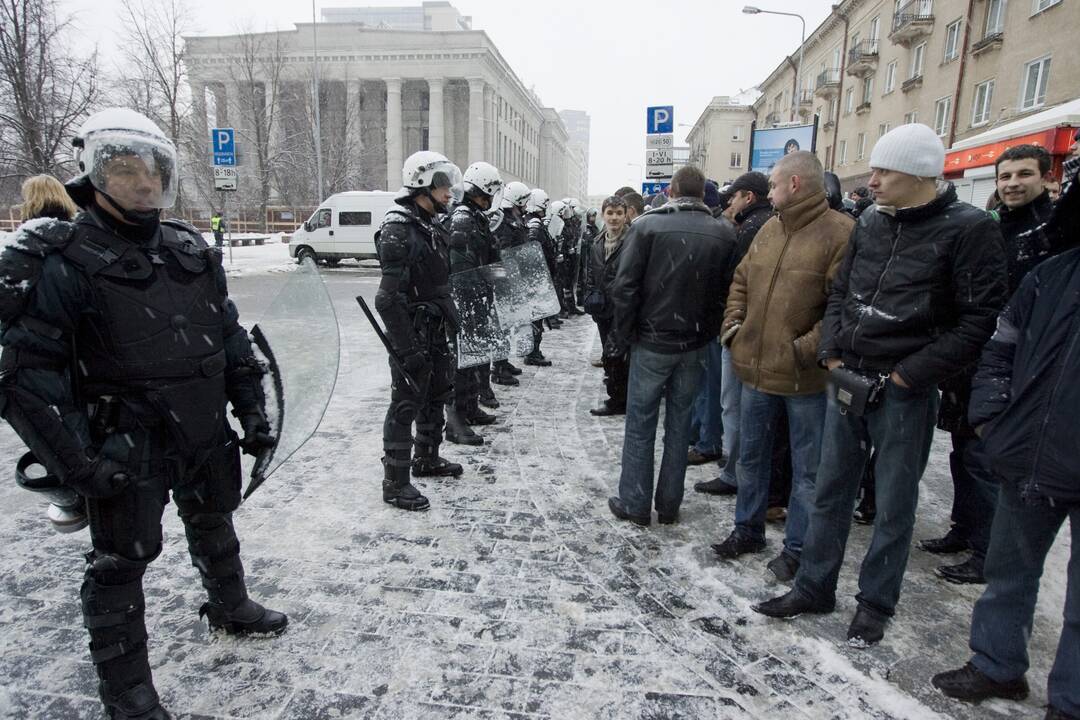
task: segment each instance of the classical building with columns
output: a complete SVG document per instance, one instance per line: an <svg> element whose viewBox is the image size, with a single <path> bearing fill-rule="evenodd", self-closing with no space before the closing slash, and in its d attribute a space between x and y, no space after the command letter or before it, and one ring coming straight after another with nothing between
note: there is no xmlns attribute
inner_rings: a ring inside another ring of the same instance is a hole
<svg viewBox="0 0 1080 720"><path fill-rule="evenodd" d="M543 187L554 198L569 194L571 151L566 127L554 109L544 107L537 96L521 82L484 31L467 29L447 30L402 30L358 22L324 22L296 25L293 30L226 36L184 38L197 127L236 127L240 183L268 189L270 202L313 201L315 161L313 93L317 45L324 184L320 196L344 190L399 188L400 169L406 156L423 148L442 152L462 168L481 160L497 165L506 181L521 180L531 187ZM442 8L446 3L424 3Z"/></svg>

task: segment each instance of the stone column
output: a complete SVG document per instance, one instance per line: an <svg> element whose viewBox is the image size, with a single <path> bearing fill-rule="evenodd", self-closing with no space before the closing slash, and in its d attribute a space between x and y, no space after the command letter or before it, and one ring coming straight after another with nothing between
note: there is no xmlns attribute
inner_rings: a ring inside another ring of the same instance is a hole
<svg viewBox="0 0 1080 720"><path fill-rule="evenodd" d="M389 78L385 80L387 97L386 118L386 150L387 164L386 169L388 190L397 190L400 186L399 180L404 160L403 156L402 131L402 80L398 78Z"/></svg>
<svg viewBox="0 0 1080 720"><path fill-rule="evenodd" d="M428 79L429 93L429 148L431 151L446 154L444 112L444 78Z"/></svg>
<svg viewBox="0 0 1080 720"><path fill-rule="evenodd" d="M485 81L481 78L468 78L469 89L468 164L482 160L484 155L486 131L485 124L486 115L485 100Z"/></svg>

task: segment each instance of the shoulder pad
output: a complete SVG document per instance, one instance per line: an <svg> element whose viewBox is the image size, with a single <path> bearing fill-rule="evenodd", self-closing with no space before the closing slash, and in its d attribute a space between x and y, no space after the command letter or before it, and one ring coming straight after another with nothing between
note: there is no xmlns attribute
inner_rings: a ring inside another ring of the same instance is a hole
<svg viewBox="0 0 1080 720"><path fill-rule="evenodd" d="M168 219L161 222L163 241L175 243L185 252L200 252L209 246L198 230L184 221Z"/></svg>
<svg viewBox="0 0 1080 720"><path fill-rule="evenodd" d="M205 243L200 232L192 225L181 219L175 218L170 218L161 221L161 225L166 225L175 228L180 231L185 231L196 236L204 243Z"/></svg>
<svg viewBox="0 0 1080 720"><path fill-rule="evenodd" d="M416 219L414 215L407 209L399 205L389 208L385 213L381 224L384 226L390 223L409 223Z"/></svg>
<svg viewBox="0 0 1080 720"><path fill-rule="evenodd" d="M39 218L25 222L8 235L3 243L4 252L10 249L27 253L42 255L52 251L63 250L71 241L74 234L75 225L70 222L48 218Z"/></svg>

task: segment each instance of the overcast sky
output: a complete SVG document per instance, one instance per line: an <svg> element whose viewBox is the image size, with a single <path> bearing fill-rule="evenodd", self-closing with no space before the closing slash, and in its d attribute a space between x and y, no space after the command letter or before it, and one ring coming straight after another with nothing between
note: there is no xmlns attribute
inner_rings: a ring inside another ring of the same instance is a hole
<svg viewBox="0 0 1080 720"><path fill-rule="evenodd" d="M589 194L609 193L623 184L639 184L644 160L645 108L651 105L675 105L677 142L683 145L687 131L713 96L735 94L764 80L786 54L797 49L801 26L797 18L761 14L753 16L742 14L743 0L526 0L450 0L462 14L473 16L473 27L487 32L527 88L533 85L544 103L557 109L583 109L591 115ZM311 19L311 4L298 0L186 0L199 33L227 34L249 20L256 28L286 29ZM95 44L108 60L119 0L60 0L61 13L74 13L83 37ZM831 0L749 0L763 9L800 13L805 17L808 35L828 15ZM376 0L372 2L325 0L316 7L380 5L418 5L420 0Z"/></svg>

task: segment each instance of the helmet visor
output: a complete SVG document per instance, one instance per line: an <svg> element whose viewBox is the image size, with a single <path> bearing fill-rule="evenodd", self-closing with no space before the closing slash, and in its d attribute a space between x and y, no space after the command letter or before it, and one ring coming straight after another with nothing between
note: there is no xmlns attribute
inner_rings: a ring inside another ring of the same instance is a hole
<svg viewBox="0 0 1080 720"><path fill-rule="evenodd" d="M432 189L451 187L462 184L462 172L455 164L447 162L441 163L430 170L431 174L431 180L428 186Z"/></svg>
<svg viewBox="0 0 1080 720"><path fill-rule="evenodd" d="M95 133L86 140L79 158L93 186L98 190L107 194L125 209L141 211L169 208L175 203L178 180L175 148L167 141L123 131Z"/></svg>

